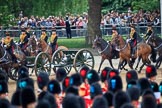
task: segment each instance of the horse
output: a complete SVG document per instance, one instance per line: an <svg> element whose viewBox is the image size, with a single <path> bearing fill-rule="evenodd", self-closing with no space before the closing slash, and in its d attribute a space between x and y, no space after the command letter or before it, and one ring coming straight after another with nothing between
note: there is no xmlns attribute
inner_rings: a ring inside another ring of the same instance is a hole
<svg viewBox="0 0 162 108"><path fill-rule="evenodd" d="M38 47L39 51L41 51L47 53L52 56L52 48L49 46L51 45L49 45L43 40L38 39L37 42Z"/></svg>
<svg viewBox="0 0 162 108"><path fill-rule="evenodd" d="M27 50L28 56L36 56L38 53L37 40L35 36L34 35L32 36L28 39L27 47L26 50Z"/></svg>
<svg viewBox="0 0 162 108"><path fill-rule="evenodd" d="M150 64L151 62L148 57L151 53L152 50L151 49L150 45L147 44L143 42L138 43L136 47L136 51L134 52L136 52L134 58L131 60L130 61L131 55L131 49L129 43L124 40L122 36L116 36L112 41L112 43L116 44L117 47L116 48L117 51L119 51L120 61L119 59L118 69L122 69L121 66L122 66L124 61L127 61L128 64L131 69L133 69L134 61L135 63L136 58L138 58L138 60L137 65L135 69L137 69L140 61L142 59L143 64L141 66L139 71L137 72L141 72L141 71L145 64Z"/></svg>
<svg viewBox="0 0 162 108"><path fill-rule="evenodd" d="M111 52L113 52L113 48L111 43L109 41L109 43L100 37L96 36L95 41L94 39L92 47L95 49L95 48L99 50L98 51L101 55L101 61L99 67L98 72L100 72L100 69L103 63L106 59L109 61L111 67L114 68L113 64L112 63L112 59L114 58L114 54ZM118 52L116 52L117 54L118 56ZM118 58L117 56L116 60Z"/></svg>
<svg viewBox="0 0 162 108"><path fill-rule="evenodd" d="M162 60L162 39L158 36L157 36L152 35L148 38L147 43L153 47L153 49L157 52L158 56L157 60L156 58L156 54L154 57L156 60L155 59L156 64L157 65L155 65L157 69L160 67Z"/></svg>

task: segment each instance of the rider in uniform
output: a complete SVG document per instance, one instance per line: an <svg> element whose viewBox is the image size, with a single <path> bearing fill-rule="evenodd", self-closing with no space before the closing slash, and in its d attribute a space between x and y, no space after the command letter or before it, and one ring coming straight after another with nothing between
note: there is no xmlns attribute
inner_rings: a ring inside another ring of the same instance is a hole
<svg viewBox="0 0 162 108"><path fill-rule="evenodd" d="M153 34L153 30L152 25L150 22L147 26L148 26L147 29L146 35L144 37L145 41L146 40Z"/></svg>
<svg viewBox="0 0 162 108"><path fill-rule="evenodd" d="M56 29L54 28L52 28L52 33L50 39L50 45L52 49L52 53L54 53L57 47L57 40L58 38L56 33Z"/></svg>
<svg viewBox="0 0 162 108"><path fill-rule="evenodd" d="M42 31L41 35L40 40L44 40L47 44L48 42L48 38L45 28L42 28L41 32Z"/></svg>
<svg viewBox="0 0 162 108"><path fill-rule="evenodd" d="M130 37L129 41L131 49L131 58L133 58L135 53L135 49L134 48L137 44L137 37L138 35L136 31L135 26L133 23L130 27L131 27Z"/></svg>
<svg viewBox="0 0 162 108"><path fill-rule="evenodd" d="M30 37L30 33L29 30L30 32L30 27L26 27L26 33L28 40Z"/></svg>
<svg viewBox="0 0 162 108"><path fill-rule="evenodd" d="M23 27L20 37L20 42L19 40L20 44L20 48L22 49L22 51L26 50L27 45L28 41L28 39L25 29Z"/></svg>
<svg viewBox="0 0 162 108"><path fill-rule="evenodd" d="M16 55L15 57L13 50L14 52L14 48L15 44L13 40L10 36L10 33L8 32L6 32L6 36L3 41L2 43L4 44L2 45L6 47L6 51L11 55L12 59L13 62L17 62L17 60Z"/></svg>
<svg viewBox="0 0 162 108"><path fill-rule="evenodd" d="M112 26L112 39L116 37L117 35L118 37L118 32L116 28L116 26Z"/></svg>

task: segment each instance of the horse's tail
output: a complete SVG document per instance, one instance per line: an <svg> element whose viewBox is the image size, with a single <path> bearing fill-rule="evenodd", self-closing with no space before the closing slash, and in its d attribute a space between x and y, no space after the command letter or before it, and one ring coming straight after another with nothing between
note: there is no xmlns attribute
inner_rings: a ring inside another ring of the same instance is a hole
<svg viewBox="0 0 162 108"><path fill-rule="evenodd" d="M151 61L155 63L156 62L156 58L157 54L155 48L154 50L153 46L151 46L152 52L151 51L151 56L150 57Z"/></svg>

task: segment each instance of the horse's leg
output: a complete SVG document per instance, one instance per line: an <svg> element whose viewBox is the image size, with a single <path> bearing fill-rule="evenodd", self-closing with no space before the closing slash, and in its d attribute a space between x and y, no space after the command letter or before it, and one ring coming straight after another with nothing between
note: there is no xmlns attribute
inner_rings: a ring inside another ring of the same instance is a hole
<svg viewBox="0 0 162 108"><path fill-rule="evenodd" d="M125 59L123 62L123 68L126 72L127 71L129 70L125 68L125 67L127 63L127 61Z"/></svg>
<svg viewBox="0 0 162 108"><path fill-rule="evenodd" d="M118 66L119 73L123 68L122 69L123 59L120 59Z"/></svg>
<svg viewBox="0 0 162 108"><path fill-rule="evenodd" d="M105 59L102 58L99 66L98 73L100 73L100 69Z"/></svg>
<svg viewBox="0 0 162 108"><path fill-rule="evenodd" d="M143 64L141 66L139 71L137 72L140 73L141 73L142 68L143 68L146 63L147 62L143 62Z"/></svg>
<svg viewBox="0 0 162 108"><path fill-rule="evenodd" d="M139 56L138 59L137 64L135 68L136 71L138 67L141 60L141 56Z"/></svg>
<svg viewBox="0 0 162 108"><path fill-rule="evenodd" d="M114 69L112 62L112 59L108 59L111 67Z"/></svg>

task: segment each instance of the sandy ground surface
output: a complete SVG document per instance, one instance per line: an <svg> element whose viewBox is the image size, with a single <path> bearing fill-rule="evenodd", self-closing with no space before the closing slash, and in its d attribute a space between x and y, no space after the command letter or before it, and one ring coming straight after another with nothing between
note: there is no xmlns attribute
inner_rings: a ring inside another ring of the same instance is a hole
<svg viewBox="0 0 162 108"><path fill-rule="evenodd" d="M10 100L13 93L16 89L16 82L12 80L9 79L9 98ZM95 65L94 69L98 70L99 65L101 58L100 56L94 56L95 60ZM158 83L159 84L162 79L162 68L161 66L159 70L158 68L158 74L156 80ZM122 78L124 86L124 90L126 88L126 84L125 77L126 71L122 70L124 71L121 71L120 75ZM140 74L138 74L139 78L144 77L145 77L145 66L144 68ZM35 91L37 91L37 87L38 89L36 82L36 77L34 73L31 77L34 79L35 83ZM118 58L117 60L113 60L113 65L114 63L115 68L117 68L119 60ZM105 61L102 66L101 69L102 69L106 66L110 66L108 62L109 61ZM50 80L51 79L55 78L55 73L54 75L53 69L51 73L53 74L50 76ZM73 68L71 72L72 73L74 73L75 72ZM127 65L126 67L129 69L129 68ZM31 72L31 69L30 70Z"/></svg>

